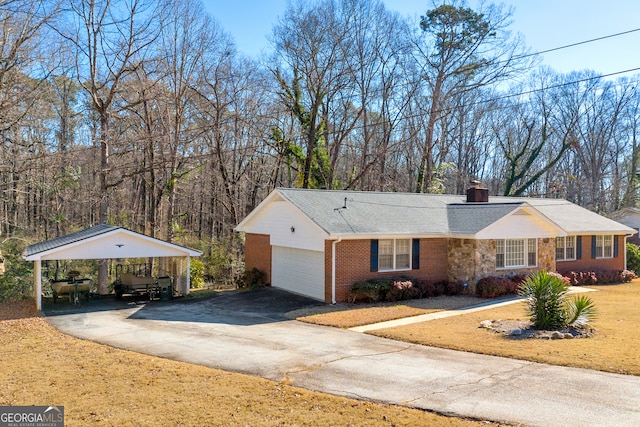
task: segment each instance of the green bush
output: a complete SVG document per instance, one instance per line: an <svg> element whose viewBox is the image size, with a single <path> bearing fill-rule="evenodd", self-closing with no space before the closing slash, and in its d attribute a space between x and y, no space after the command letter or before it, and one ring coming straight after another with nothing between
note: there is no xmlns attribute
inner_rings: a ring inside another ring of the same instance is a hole
<svg viewBox="0 0 640 427"><path fill-rule="evenodd" d="M451 296L461 294L464 288L463 284L458 282L451 282L444 281L434 282L424 279L416 279L404 276L396 278L377 278L364 281L353 284L351 290L349 297L349 301L354 302L368 302L387 301L391 302L412 299L434 297L444 295Z"/></svg>
<svg viewBox="0 0 640 427"><path fill-rule="evenodd" d="M535 329L546 330L552 330L569 326L584 326L595 314L595 308L591 299L585 296L576 297L570 301L566 300L567 287L561 278L555 275L542 271L531 275L518 287L518 293L526 299L527 307Z"/></svg>
<svg viewBox="0 0 640 427"><path fill-rule="evenodd" d="M626 251L627 269L632 271L638 275L640 272L640 249L637 245L630 243L626 243Z"/></svg>
<svg viewBox="0 0 640 427"><path fill-rule="evenodd" d="M2 255L4 259L5 269L4 274L0 274L0 302L8 301L16 301L33 298L33 275L32 262L24 261L22 254L24 247L24 243L13 240L6 240L2 248Z"/></svg>
<svg viewBox="0 0 640 427"><path fill-rule="evenodd" d="M392 284L392 279L388 278L377 278L355 283L352 286L349 298L351 302L363 301L374 302L385 300L387 292L391 290Z"/></svg>
<svg viewBox="0 0 640 427"><path fill-rule="evenodd" d="M192 258L190 261L190 283L192 288L202 288L204 285L204 279L203 275L204 273L205 267L204 263L200 260L196 258Z"/></svg>

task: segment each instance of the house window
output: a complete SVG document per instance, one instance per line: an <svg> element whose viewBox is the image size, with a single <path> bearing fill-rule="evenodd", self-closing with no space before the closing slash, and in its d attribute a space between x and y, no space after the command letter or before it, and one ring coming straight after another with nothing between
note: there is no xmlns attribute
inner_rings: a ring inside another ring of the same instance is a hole
<svg viewBox="0 0 640 427"><path fill-rule="evenodd" d="M597 235L595 241L595 258L613 258L613 236L609 235Z"/></svg>
<svg viewBox="0 0 640 427"><path fill-rule="evenodd" d="M537 239L506 239L504 240L496 240L496 268L499 269L534 267L537 265Z"/></svg>
<svg viewBox="0 0 640 427"><path fill-rule="evenodd" d="M556 261L575 260L576 258L576 236L568 236L564 237L556 237Z"/></svg>
<svg viewBox="0 0 640 427"><path fill-rule="evenodd" d="M380 271L407 270L411 268L411 239L389 239L385 240L379 240L378 247L378 267Z"/></svg>

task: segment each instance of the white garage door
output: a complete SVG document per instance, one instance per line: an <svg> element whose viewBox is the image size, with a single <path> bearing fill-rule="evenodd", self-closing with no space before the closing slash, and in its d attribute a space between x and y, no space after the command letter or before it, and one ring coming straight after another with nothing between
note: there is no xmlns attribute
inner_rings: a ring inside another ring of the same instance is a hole
<svg viewBox="0 0 640 427"><path fill-rule="evenodd" d="M280 288L296 293L324 301L324 253L320 251L303 250L277 246L272 246L272 286Z"/></svg>

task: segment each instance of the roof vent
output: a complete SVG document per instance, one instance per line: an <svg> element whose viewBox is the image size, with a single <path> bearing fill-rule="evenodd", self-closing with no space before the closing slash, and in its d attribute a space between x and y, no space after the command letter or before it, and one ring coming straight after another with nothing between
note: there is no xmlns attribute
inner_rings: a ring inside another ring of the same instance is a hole
<svg viewBox="0 0 640 427"><path fill-rule="evenodd" d="M470 182L471 186L467 190L467 203L485 203L489 201L489 192L487 188L482 187L480 181L472 180Z"/></svg>

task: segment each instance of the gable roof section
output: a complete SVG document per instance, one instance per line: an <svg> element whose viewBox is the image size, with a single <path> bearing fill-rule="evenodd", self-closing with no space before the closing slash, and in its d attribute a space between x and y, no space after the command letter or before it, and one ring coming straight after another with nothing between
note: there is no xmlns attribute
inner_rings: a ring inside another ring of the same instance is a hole
<svg viewBox="0 0 640 427"><path fill-rule="evenodd" d="M77 242L97 236L118 229L119 227L112 226L105 224L101 224L80 231L57 237L52 239L27 246L25 250L25 257L29 257L36 254L52 250Z"/></svg>
<svg viewBox="0 0 640 427"><path fill-rule="evenodd" d="M552 221L557 224L570 235L607 234L636 234L636 230L563 199L526 199L530 204Z"/></svg>
<svg viewBox="0 0 640 427"><path fill-rule="evenodd" d="M618 220L622 218L622 219L630 217L640 217L640 208L634 207L628 207L608 214L608 217L614 220Z"/></svg>
<svg viewBox="0 0 640 427"><path fill-rule="evenodd" d="M200 252L154 238L123 228L105 224L101 224L80 231L28 246L25 250L24 259L32 261L36 260L59 259L98 259L121 258L165 257L174 256L201 256Z"/></svg>
<svg viewBox="0 0 640 427"><path fill-rule="evenodd" d="M435 236L449 236L472 237L504 217L514 214L524 208L547 226L558 230L558 235L571 234L631 234L635 230L562 199L548 199L491 197L489 203L467 203L465 195L443 195L407 193L368 192L277 188L263 202L235 228L239 231L251 231L250 220L262 206L275 198L288 201L325 231L330 237L351 236L358 237L392 235Z"/></svg>

